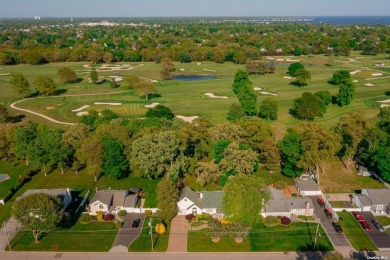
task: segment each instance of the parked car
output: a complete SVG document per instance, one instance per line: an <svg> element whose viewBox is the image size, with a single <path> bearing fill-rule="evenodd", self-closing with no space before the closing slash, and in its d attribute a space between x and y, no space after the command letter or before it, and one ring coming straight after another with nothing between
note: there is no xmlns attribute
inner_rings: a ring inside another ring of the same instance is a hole
<svg viewBox="0 0 390 260"><path fill-rule="evenodd" d="M352 212L352 213L356 219L357 220L360 222L366 221L363 216L360 212Z"/></svg>
<svg viewBox="0 0 390 260"><path fill-rule="evenodd" d="M326 209L325 207L324 212L327 217L328 218L332 218L333 216L331 210L327 208Z"/></svg>
<svg viewBox="0 0 390 260"><path fill-rule="evenodd" d="M320 197L317 201L319 205L321 208L325 208L325 203L323 199L321 198Z"/></svg>
<svg viewBox="0 0 390 260"><path fill-rule="evenodd" d="M336 232L341 233L342 233L342 227L336 222L332 222L332 224Z"/></svg>
<svg viewBox="0 0 390 260"><path fill-rule="evenodd" d="M369 225L367 221L364 221L360 222L364 230L368 232L372 231L372 229Z"/></svg>
<svg viewBox="0 0 390 260"><path fill-rule="evenodd" d="M386 231L382 224L378 221L374 219L372 221L375 226L380 232L384 232Z"/></svg>
<svg viewBox="0 0 390 260"><path fill-rule="evenodd" d="M140 219L134 219L132 224L132 228L138 228L140 223Z"/></svg>

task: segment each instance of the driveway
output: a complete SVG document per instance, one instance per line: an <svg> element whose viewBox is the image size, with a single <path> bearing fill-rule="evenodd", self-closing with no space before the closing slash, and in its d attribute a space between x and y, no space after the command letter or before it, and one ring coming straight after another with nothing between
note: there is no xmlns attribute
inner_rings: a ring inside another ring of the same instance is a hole
<svg viewBox="0 0 390 260"><path fill-rule="evenodd" d="M390 251L390 235L386 232L380 232L375 226L371 220L375 219L374 215L370 212L361 212L363 216L369 224L372 229L372 231L366 233L374 243L380 251L384 250L386 251Z"/></svg>
<svg viewBox="0 0 390 260"><path fill-rule="evenodd" d="M187 252L187 244L188 226L188 222L185 218L185 216L182 216L178 215L172 220L171 225L169 239L168 247L167 252Z"/></svg>
<svg viewBox="0 0 390 260"><path fill-rule="evenodd" d="M324 208L321 208L317 202L318 196L310 196L311 200L313 201L314 211L315 215L321 220L321 223L326 232L334 247L349 247L350 245L344 234L336 232L332 224L333 221L337 221L333 218L327 218L324 212Z"/></svg>
<svg viewBox="0 0 390 260"><path fill-rule="evenodd" d="M21 228L21 224L15 219L12 216L6 223L7 232L9 241L11 241L13 237L17 234L19 229ZM5 227L4 229L4 225L2 225L0 229L0 252L5 251L6 247L8 247L8 242Z"/></svg>
<svg viewBox="0 0 390 260"><path fill-rule="evenodd" d="M128 248L133 241L141 234L144 222L144 217L146 216L142 213L127 213L125 217L123 225L119 231L117 235L116 239L111 249L110 248L110 252L117 252L115 253L123 252L127 253L128 252ZM138 218L141 220L138 228L132 228L132 224L134 219Z"/></svg>

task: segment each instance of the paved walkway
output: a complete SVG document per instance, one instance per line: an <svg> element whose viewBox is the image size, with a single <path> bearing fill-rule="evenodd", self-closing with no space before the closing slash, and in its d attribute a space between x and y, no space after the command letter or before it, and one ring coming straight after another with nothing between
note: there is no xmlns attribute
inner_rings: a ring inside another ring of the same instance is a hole
<svg viewBox="0 0 390 260"><path fill-rule="evenodd" d="M142 231L144 220L145 215L142 213L127 213L125 217L124 222L122 227L119 231L117 235L116 239L112 247L109 252L122 253L126 253L128 252L128 248L133 241L138 238ZM138 228L132 228L132 224L134 219L138 218L141 220Z"/></svg>
<svg viewBox="0 0 390 260"><path fill-rule="evenodd" d="M171 225L169 239L168 247L167 252L187 252L187 244L188 226L188 222L185 218L185 216L182 216L178 215L172 220Z"/></svg>
<svg viewBox="0 0 390 260"><path fill-rule="evenodd" d="M6 222L6 223L8 238L10 242L12 239L17 233L21 226L21 224L12 217ZM8 241L3 222L2 225L0 229L0 252L5 251L6 247L8 247Z"/></svg>

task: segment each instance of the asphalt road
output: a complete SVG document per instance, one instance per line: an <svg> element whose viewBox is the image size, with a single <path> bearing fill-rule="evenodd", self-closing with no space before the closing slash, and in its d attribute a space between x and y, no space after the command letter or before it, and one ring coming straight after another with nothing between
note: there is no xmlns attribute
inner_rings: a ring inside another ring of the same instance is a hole
<svg viewBox="0 0 390 260"><path fill-rule="evenodd" d="M321 208L317 202L318 196L310 196L311 200L313 201L314 211L315 215L321 220L321 223L332 243L335 247L345 247L350 246L349 242L348 241L343 233L339 233L335 231L333 226L332 223L333 221L337 221L333 218L327 218L324 212L324 208Z"/></svg>
<svg viewBox="0 0 390 260"><path fill-rule="evenodd" d="M125 217L124 222L122 227L119 231L113 246L110 252L122 252L124 253L128 251L128 248L131 243L141 234L143 226L144 221L144 217L145 215L141 213L127 213ZM138 218L141 220L138 228L132 228L132 224L134 219Z"/></svg>
<svg viewBox="0 0 390 260"><path fill-rule="evenodd" d="M380 251L385 250L390 250L390 235L386 232L380 232L375 226L371 220L375 219L374 215L370 212L361 212L363 216L369 224L372 229L372 231L368 232L366 231L367 234L377 247Z"/></svg>

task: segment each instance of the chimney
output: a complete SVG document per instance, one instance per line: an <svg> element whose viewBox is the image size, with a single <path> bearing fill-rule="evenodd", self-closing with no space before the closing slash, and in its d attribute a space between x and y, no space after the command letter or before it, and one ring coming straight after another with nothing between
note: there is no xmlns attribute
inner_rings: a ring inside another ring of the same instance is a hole
<svg viewBox="0 0 390 260"><path fill-rule="evenodd" d="M203 193L202 192L199 193L200 195L201 200L203 197Z"/></svg>

